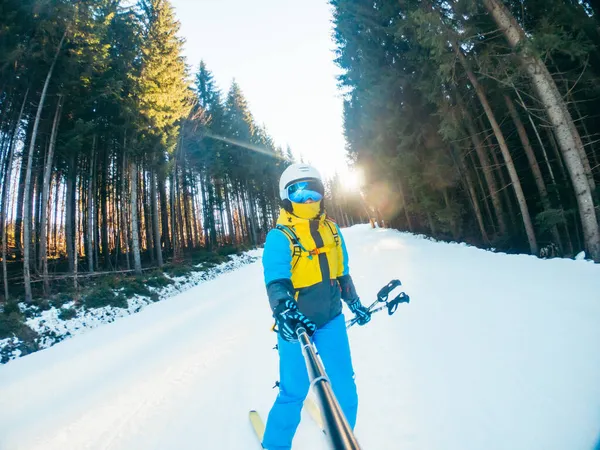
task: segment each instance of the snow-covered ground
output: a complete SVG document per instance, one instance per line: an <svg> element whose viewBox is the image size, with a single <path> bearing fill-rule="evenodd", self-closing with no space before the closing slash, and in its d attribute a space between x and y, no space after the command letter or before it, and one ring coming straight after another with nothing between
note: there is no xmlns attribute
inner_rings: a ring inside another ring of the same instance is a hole
<svg viewBox="0 0 600 450"><path fill-rule="evenodd" d="M81 306L77 307L74 301L67 302L60 308L54 307L41 311L34 307L35 314L26 321L27 325L38 334L36 341L38 348L44 349L73 336L85 333L91 329L110 323L122 317L137 313L155 301L147 296L135 295L127 300L127 308L108 306L98 308L88 309ZM149 291L156 294L158 300L164 300L215 278L226 272L238 269L242 266L255 261L260 255L260 251L253 250L242 254L229 256L228 261L207 269L201 264L196 265L194 270L184 276L178 276L172 277L165 273L164 275L172 283L160 288L148 287ZM16 336L10 338L0 339L0 361L11 360L20 357L22 353L20 349L21 342ZM61 319L61 312L65 309L73 309L76 313L73 318L66 320ZM20 307L23 313L27 306L22 302Z"/></svg>
<svg viewBox="0 0 600 450"><path fill-rule="evenodd" d="M600 266L589 262L497 254L458 244L438 243L416 236L361 225L343 231L349 246L352 273L364 303L370 304L379 288L393 278L401 279L412 303L402 305L392 318L380 312L366 327L352 327L350 335L360 401L356 434L364 449L477 450L592 450L600 438ZM276 394L277 361L260 262L255 262L121 319L0 367L0 449L259 449L247 420L248 409L257 408L265 417ZM295 449L326 449L324 438L307 415L300 426L295 443Z"/></svg>

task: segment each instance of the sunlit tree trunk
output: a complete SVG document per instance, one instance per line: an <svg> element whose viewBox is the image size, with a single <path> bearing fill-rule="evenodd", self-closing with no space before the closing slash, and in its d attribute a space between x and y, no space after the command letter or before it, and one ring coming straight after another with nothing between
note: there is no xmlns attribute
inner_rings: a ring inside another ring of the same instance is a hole
<svg viewBox="0 0 600 450"><path fill-rule="evenodd" d="M190 218L189 203L189 194L186 170L182 169L181 171L182 183L181 187L183 191L182 195L183 209L186 236L187 248L190 249L194 247L193 237L191 223Z"/></svg>
<svg viewBox="0 0 600 450"><path fill-rule="evenodd" d="M49 189L51 181L51 174L53 165L54 155L57 133L62 105L62 96L59 95L52 128L48 152L46 159L46 166L44 172L42 188L41 215L39 253L42 263L43 285L43 290L45 298L49 295L50 287L49 288L48 269L47 231L46 229L47 225L48 209Z"/></svg>
<svg viewBox="0 0 600 450"><path fill-rule="evenodd" d="M257 231L258 225L256 207L256 203L254 197L254 192L250 190L249 186L246 180L246 186L249 208L250 215L251 233L251 241L252 245L256 246L258 242L257 237Z"/></svg>
<svg viewBox="0 0 600 450"><path fill-rule="evenodd" d="M146 243L146 250L152 264L155 262L154 239L154 230L152 216L152 203L150 191L148 188L148 183L151 178L150 174L144 169L144 164L143 164L141 170L140 198L142 199L142 213L144 218L143 227ZM147 164L147 159L143 161Z"/></svg>
<svg viewBox="0 0 600 450"><path fill-rule="evenodd" d="M131 270L129 244L130 241L129 236L129 226L127 208L127 172L128 174L127 165L127 158L125 153L123 156L122 169L121 190L121 194L120 198L121 204L120 212L121 214L122 230L124 234L124 245L123 245L125 254L127 270ZM125 135L124 140L123 148L126 149L126 137Z"/></svg>
<svg viewBox="0 0 600 450"><path fill-rule="evenodd" d="M94 185L93 181L95 174L94 170L95 152L95 147L96 137L93 136L92 151L90 156L89 169L89 177L87 181L87 242L86 255L88 263L88 272L94 272L94 242L95 230L93 217L95 213L94 204Z"/></svg>
<svg viewBox="0 0 600 450"><path fill-rule="evenodd" d="M3 271L4 299L8 302L9 296L8 282L7 273L7 244L8 224L6 218L9 210L8 206L9 194L11 183L12 166L14 161L15 149L24 109L28 98L29 89L27 89L21 107L14 129L7 157L8 162L4 180L2 206L0 221L2 225L2 255Z"/></svg>
<svg viewBox="0 0 600 450"><path fill-rule="evenodd" d="M177 220L179 235L179 244L181 250L186 243L185 239L184 226L184 222L182 212L182 199L181 188L180 171L179 167L176 167L174 180L175 184L176 194L176 210Z"/></svg>
<svg viewBox="0 0 600 450"><path fill-rule="evenodd" d="M157 176L158 178L158 188L160 199L160 206L162 234L162 239L164 246L164 251L168 254L170 254L172 250L169 229L169 211L167 199L165 174L163 167L159 167Z"/></svg>
<svg viewBox="0 0 600 450"><path fill-rule="evenodd" d="M197 180L192 170L190 170L191 201L191 211L192 225L194 236L195 245L199 248L201 240L199 233L199 225L197 203Z"/></svg>
<svg viewBox="0 0 600 450"><path fill-rule="evenodd" d="M108 145L105 143L103 151L103 157L101 178L100 191L100 212L102 219L102 226L97 222L96 226L100 228L102 252L104 267L106 269L110 269L111 265L110 256L110 250L108 232L108 204L109 200L107 186L108 188L109 150Z"/></svg>
<svg viewBox="0 0 600 450"><path fill-rule="evenodd" d="M229 182L225 181L224 186L224 194L226 206L227 219L228 223L229 233L229 240L232 244L236 242L235 229L233 225L233 212L230 199L229 188L228 183Z"/></svg>
<svg viewBox="0 0 600 450"><path fill-rule="evenodd" d="M181 239L178 232L179 228L176 213L177 206L176 193L176 182L177 160L175 160L175 165L173 171L171 175L170 186L170 195L171 217L172 232L173 258L176 262L181 256Z"/></svg>
<svg viewBox="0 0 600 450"><path fill-rule="evenodd" d="M204 245L206 249L210 248L210 235L209 237L210 224L209 211L207 198L205 178L205 173L206 169L200 171L200 186L202 202L203 229L204 235Z"/></svg>
<svg viewBox="0 0 600 450"><path fill-rule="evenodd" d="M50 81L64 41L67 35L67 31L65 31L61 39L46 78L39 102L35 119L27 158L25 180L25 191L24 195L25 201L23 218L24 226L23 250L24 258L23 264L24 270L25 302L31 302L32 298L31 287L30 264L31 224L30 184L32 164L38 128Z"/></svg>
<svg viewBox="0 0 600 450"><path fill-rule="evenodd" d="M55 178L55 189L54 210L53 231L52 235L53 253L56 257L59 257L58 242L59 217L63 217L62 210L59 216L59 204L62 208L63 204L62 198L65 197L60 195L61 191L62 180L61 176L61 172L57 172Z"/></svg>
<svg viewBox="0 0 600 450"><path fill-rule="evenodd" d="M132 248L134 260L134 269L137 274L141 274L142 271L139 242L138 214L137 207L137 167L134 161L130 161L130 190L131 212L132 243Z"/></svg>
<svg viewBox="0 0 600 450"><path fill-rule="evenodd" d="M163 267L163 261L161 243L161 234L159 224L158 202L157 187L157 179L156 175L155 170L150 171L151 194L151 198L152 216L154 232L154 246L156 254L157 263L159 267Z"/></svg>
<svg viewBox="0 0 600 450"><path fill-rule="evenodd" d="M66 179L65 232L66 247L69 264L69 271L74 272L74 264L76 257L76 245L77 234L75 230L76 219L75 210L75 194L77 166L77 158L74 152L70 156Z"/></svg>

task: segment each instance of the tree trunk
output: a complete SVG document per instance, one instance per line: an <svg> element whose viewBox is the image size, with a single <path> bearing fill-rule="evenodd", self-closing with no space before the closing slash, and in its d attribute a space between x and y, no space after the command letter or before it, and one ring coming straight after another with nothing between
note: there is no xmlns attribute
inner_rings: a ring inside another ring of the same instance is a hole
<svg viewBox="0 0 600 450"><path fill-rule="evenodd" d="M160 199L161 224L162 226L162 239L164 246L164 251L169 255L172 251L171 242L169 230L169 211L167 199L165 174L163 166L158 169L158 187Z"/></svg>
<svg viewBox="0 0 600 450"><path fill-rule="evenodd" d="M78 273L79 249L80 245L79 238L79 226L77 218L71 226L73 235L72 245L73 247L73 266L72 270L73 274L73 285L75 293L75 301L76 305L79 301L78 286ZM77 212L77 204L73 197L72 214L73 217L78 217ZM73 161L76 161L75 156L73 156ZM75 185L75 178L72 184Z"/></svg>
<svg viewBox="0 0 600 450"><path fill-rule="evenodd" d="M182 194L183 208L187 246L188 249L194 248L194 243L192 229L191 225L190 210L190 202L187 175L187 170L183 167L181 171L182 184L182 188L183 192Z"/></svg>
<svg viewBox="0 0 600 450"><path fill-rule="evenodd" d="M545 64L527 45L527 38L523 30L507 8L498 0L483 0L484 4L507 39L511 47L519 49L518 55L523 65L530 77L538 97L544 106L548 117L554 128L554 133L560 147L575 190L584 235L585 245L590 255L595 262L600 262L600 233L593 200L593 178L591 173L586 173L581 156L585 151L583 144L569 112L566 104Z"/></svg>
<svg viewBox="0 0 600 450"><path fill-rule="evenodd" d="M552 209L546 186L541 171L525 129L521 120L511 99L505 94L504 99L510 114L515 125L532 171L536 185L540 194L540 197L544 210L548 210ZM562 254L563 246L557 226L555 224L551 229L552 235Z"/></svg>
<svg viewBox="0 0 600 450"><path fill-rule="evenodd" d="M109 203L110 207L109 216L111 227L110 242L109 240L110 250L115 253L114 262L111 261L111 265L117 270L120 268L120 259L122 252L122 235L121 230L125 225L120 222L121 215L120 212L121 208L120 197L120 178L122 175L119 163L120 161L118 151L114 151L114 155L111 159L110 165L112 174L112 184L109 195Z"/></svg>
<svg viewBox="0 0 600 450"><path fill-rule="evenodd" d="M455 241L458 241L459 237L458 227L456 221L455 217L451 214L450 222L452 234ZM447 188L443 187L442 190L443 197L446 208L451 213L452 205Z"/></svg>
<svg viewBox="0 0 600 450"><path fill-rule="evenodd" d="M243 209L243 218L247 232L247 235L248 239L251 239L251 224L249 218L248 206L247 199L247 195L245 195L244 190L240 190L241 200L242 205Z"/></svg>
<svg viewBox="0 0 600 450"><path fill-rule="evenodd" d="M94 198L93 191L93 181L95 174L94 169L96 138L94 135L93 139L89 165L89 174L87 182L87 233L86 231L87 239L87 244L86 253L88 264L88 272L94 272L94 238L95 234L93 217L95 212L93 198Z"/></svg>
<svg viewBox="0 0 600 450"><path fill-rule="evenodd" d="M471 154L469 160L474 173L477 180L478 186L481 193L481 198L485 208L487 217L491 228L495 230L495 226L494 217L490 206L489 197L486 193L486 190L477 165L475 161L475 157ZM466 168L469 170L469 167Z"/></svg>
<svg viewBox="0 0 600 450"><path fill-rule="evenodd" d="M248 196L248 201L250 213L251 234L252 242L252 246L256 246L258 242L257 239L257 219L255 199L253 197L253 192L251 192L248 186L248 182L246 180L246 188L248 193L247 198Z"/></svg>
<svg viewBox="0 0 600 450"><path fill-rule="evenodd" d="M207 216L209 220L210 230L210 247L214 249L217 245L217 233L215 219L215 198L214 185L211 181L210 177L207 173L208 206L207 209Z"/></svg>
<svg viewBox="0 0 600 450"><path fill-rule="evenodd" d="M397 184L398 188L398 192L400 196L400 201L402 205L407 223L408 228L411 233L412 233L414 229L410 215L408 209L406 199L404 194L404 190L402 186L402 184L400 180L398 180Z"/></svg>
<svg viewBox="0 0 600 450"><path fill-rule="evenodd" d="M182 212L182 201L181 186L180 171L178 167L175 173L176 204L177 222L179 226L179 241L180 249L182 250L185 243L184 222Z"/></svg>
<svg viewBox="0 0 600 450"><path fill-rule="evenodd" d="M505 175L503 170L503 166L500 161L497 154L496 147L492 142L490 145L485 145L486 148L489 148L495 170L497 173L497 177L500 182L500 193L503 195L506 207L508 210L508 214L513 230L515 227L520 230L518 223L514 221L518 217L513 206L512 199L510 195L510 184Z"/></svg>
<svg viewBox="0 0 600 450"><path fill-rule="evenodd" d="M266 196L264 192L266 191L266 187L261 196L261 211L262 209L261 222L261 242L263 242L269 230L269 225L268 221L269 213L269 205Z"/></svg>
<svg viewBox="0 0 600 450"><path fill-rule="evenodd" d="M142 185L140 185L144 220L144 227L146 242L146 250L151 262L149 263L154 264L155 260L154 243L154 230L152 217L150 193L148 186L148 179L150 177L147 171L142 166Z"/></svg>
<svg viewBox="0 0 600 450"><path fill-rule="evenodd" d="M121 194L120 198L121 202L120 215L121 213L122 230L124 234L124 247L127 271L131 269L129 253L129 223L127 219L127 175L128 171L127 169L126 146L126 136L124 136L122 169L121 188Z"/></svg>
<svg viewBox="0 0 600 450"><path fill-rule="evenodd" d="M43 175L45 163L38 160L33 169L36 173L35 179L32 182L32 203L34 210L34 218L32 224L32 233L33 239L31 251L33 254L33 257L29 259L33 261L32 266L36 268L36 271L39 275L42 264L38 254L38 250L40 242L40 223L41 213L42 193Z"/></svg>
<svg viewBox="0 0 600 450"><path fill-rule="evenodd" d="M12 166L13 166L15 149L23 113L28 96L29 90L27 88L15 126L7 157L8 163L4 181L3 192L1 216L0 219L2 226L2 256L3 268L4 300L8 302L9 296L7 273L7 264L6 260L7 256L7 244L8 224L6 219L9 208L8 207L9 194L11 182Z"/></svg>
<svg viewBox="0 0 600 450"><path fill-rule="evenodd" d="M66 203L65 234L67 254L69 265L69 271L73 272L75 267L74 265L76 257L77 246L76 242L77 234L75 230L77 221L75 214L76 203L75 196L77 166L77 158L74 152L70 156L66 182Z"/></svg>
<svg viewBox="0 0 600 450"><path fill-rule="evenodd" d="M173 251L173 257L174 261L180 260L181 255L181 248L180 244L181 240L178 233L178 223L176 215L177 204L176 197L176 182L177 160L177 156L175 160L175 165L173 171L171 175L170 186L170 196L171 216Z"/></svg>
<svg viewBox="0 0 600 450"><path fill-rule="evenodd" d="M468 132L480 162L484 176L492 201L493 207L495 212L500 234L505 235L507 230L502 203L499 192L500 192L492 172L489 158L487 153L480 138L474 122L469 112L463 103L459 95L457 95L458 102L462 110Z"/></svg>
<svg viewBox="0 0 600 450"><path fill-rule="evenodd" d="M226 206L226 211L228 220L229 236L229 240L233 245L236 241L235 230L233 224L233 215L231 203L230 198L228 184L225 180L224 187L224 194Z"/></svg>
<svg viewBox="0 0 600 450"><path fill-rule="evenodd" d="M34 123L27 161L25 180L25 191L24 195L25 201L23 218L24 224L24 243L23 247L24 259L23 265L24 269L25 301L30 303L32 299L30 272L30 247L31 239L30 194L29 196L32 163L38 129L42 111L51 77L63 44L68 32L66 30L61 39L46 78L40 99Z"/></svg>
<svg viewBox="0 0 600 450"><path fill-rule="evenodd" d="M425 209L425 212L429 228L431 232L431 236L433 237L437 237L437 232L434 221L429 210L430 209Z"/></svg>
<svg viewBox="0 0 600 450"><path fill-rule="evenodd" d="M42 263L43 287L44 296L48 298L49 292L48 266L47 243L47 223L49 196L49 186L50 186L56 140L62 105L62 95L59 95L51 133L50 141L42 185L41 217L40 234L39 253Z"/></svg>
<svg viewBox="0 0 600 450"><path fill-rule="evenodd" d="M152 217L154 233L154 247L156 254L156 258L158 266L162 268L163 264L162 250L161 245L161 234L159 225L158 200L157 188L156 187L157 183L157 179L156 175L155 170L150 171L151 195L151 199Z"/></svg>
<svg viewBox="0 0 600 450"><path fill-rule="evenodd" d="M9 164L14 163L14 158L11 158L13 144L17 138L13 133L9 133L7 132L4 139L2 139L1 150L2 155L0 158L0 179L2 180L0 183L0 235L4 234L4 223L1 218L6 216L7 205L4 199L11 187L10 182L10 177L8 176L9 170ZM6 127L9 128L11 124Z"/></svg>
<svg viewBox="0 0 600 450"><path fill-rule="evenodd" d="M457 155L453 148L448 148L457 169L460 178L467 187L467 191L471 205L473 208L480 231L482 237L485 243L489 243L489 238L486 231L481 211L479 205L471 175L465 165L463 156L459 154Z"/></svg>
<svg viewBox="0 0 600 450"><path fill-rule="evenodd" d="M111 268L110 251L108 233L108 193L107 189L108 179L109 153L108 145L104 145L100 192L100 204L102 220L101 231L101 243L104 267L107 271Z"/></svg>
<svg viewBox="0 0 600 450"><path fill-rule="evenodd" d="M54 211L53 230L52 237L52 241L53 255L58 258L59 256L58 243L58 239L59 217L62 218L62 210L60 216L59 215L59 205L62 207L64 203L63 202L64 193L61 197L60 186L61 188L61 172L57 172L55 179L55 188Z"/></svg>
<svg viewBox="0 0 600 450"><path fill-rule="evenodd" d="M15 236L16 258L18 260L22 260L23 256L22 232L23 228L23 208L25 196L25 181L27 165L25 162L28 157L29 151L29 146L25 145L23 149L22 161L20 165L18 186L17 189L17 198L15 214L15 228L14 232ZM31 136L28 137L29 141L31 140Z"/></svg>
<svg viewBox="0 0 600 450"><path fill-rule="evenodd" d="M93 207L94 209L92 225L92 232L94 237L93 242L93 247L94 267L97 271L100 267L99 251L101 244L99 220L101 213L100 203L98 193L98 180L99 176L98 171L99 151L96 151L94 156L92 184ZM96 147L98 144L96 140Z"/></svg>
<svg viewBox="0 0 600 450"><path fill-rule="evenodd" d="M132 238L132 248L134 260L134 269L137 274L141 274L142 271L139 242L138 216L137 207L137 167L134 161L130 161L130 170L131 174L130 183L131 216Z"/></svg>
<svg viewBox="0 0 600 450"><path fill-rule="evenodd" d="M457 55L470 81L474 88L487 116L499 145L506 164L517 199L528 239L531 253L537 255L538 253L538 247L532 222L526 202L525 196L512 159L502 132L488 101L483 88L480 84L470 68L462 51L455 42L453 44Z"/></svg>
<svg viewBox="0 0 600 450"><path fill-rule="evenodd" d="M198 223L197 208L196 204L197 196L196 192L197 190L197 180L190 169L191 187L191 211L192 223L195 245L199 247L201 239L200 239L198 231Z"/></svg>
<svg viewBox="0 0 600 450"><path fill-rule="evenodd" d="M485 228L483 217L479 204L473 180L468 168L464 166L464 162L462 162L463 165L464 177L470 197L472 206L475 213L478 225L484 242L489 243L490 241L489 237Z"/></svg>
<svg viewBox="0 0 600 450"><path fill-rule="evenodd" d="M594 146L595 142L593 141L586 125L586 121L581 112L577 104L578 102L573 98L572 93L568 92L568 97L573 105L579 121L584 132L584 137L587 142L584 146L584 149L582 161L587 175L588 173L588 181L591 176L592 184L589 186L592 190L592 196L597 204L598 200L595 189L596 185L594 181L594 171L600 170L600 166ZM590 146L589 151L594 159L595 166L591 167L585 148L586 146Z"/></svg>
<svg viewBox="0 0 600 450"><path fill-rule="evenodd" d="M538 130L527 107L523 101L517 89L515 87L515 91L520 100L520 105L526 112L530 123L535 134L543 154L546 165L553 185L557 185L555 177L554 172L551 166L545 146L542 140Z"/></svg>
<svg viewBox="0 0 600 450"><path fill-rule="evenodd" d="M208 205L206 192L205 179L205 168L200 174L200 184L202 203L203 222L204 238L204 244L205 248L210 249L209 233L210 225L208 211Z"/></svg>

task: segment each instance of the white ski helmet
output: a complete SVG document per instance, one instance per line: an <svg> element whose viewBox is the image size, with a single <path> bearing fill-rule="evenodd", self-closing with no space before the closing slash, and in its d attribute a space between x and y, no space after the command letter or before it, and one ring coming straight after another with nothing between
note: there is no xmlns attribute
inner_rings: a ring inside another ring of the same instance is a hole
<svg viewBox="0 0 600 450"><path fill-rule="evenodd" d="M316 179L322 183L322 179L320 174L317 169L307 164L299 163L295 163L286 168L280 178L279 185L280 199L284 200L288 199L287 187L296 182L303 180Z"/></svg>

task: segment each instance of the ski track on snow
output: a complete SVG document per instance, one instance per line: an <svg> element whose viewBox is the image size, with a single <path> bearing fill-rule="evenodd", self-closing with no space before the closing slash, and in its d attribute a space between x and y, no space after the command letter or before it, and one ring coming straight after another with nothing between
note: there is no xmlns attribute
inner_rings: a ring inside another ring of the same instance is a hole
<svg viewBox="0 0 600 450"><path fill-rule="evenodd" d="M349 247L351 272L365 304L370 304L379 288L393 278L401 279L412 303L401 305L393 318L379 312L367 327L352 327L350 337L360 401L356 434L364 449L449 450L591 450L600 435L600 326L600 266L585 261L539 260L531 256L496 254L459 244L442 244L404 233L358 226L343 231ZM265 419L277 391L271 388L277 378L277 358L260 262L256 262L133 314L0 367L0 450L77 449L259 449L247 420L247 410L256 408ZM306 414L297 432L294 449L327 449L323 435Z"/></svg>

